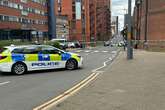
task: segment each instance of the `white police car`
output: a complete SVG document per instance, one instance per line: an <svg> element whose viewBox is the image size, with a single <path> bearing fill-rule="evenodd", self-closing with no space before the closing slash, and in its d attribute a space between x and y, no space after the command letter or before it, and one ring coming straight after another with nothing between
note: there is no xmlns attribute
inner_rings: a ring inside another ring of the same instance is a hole
<svg viewBox="0 0 165 110"><path fill-rule="evenodd" d="M66 52L64 51L51 46L45 45L25 45L23 46L7 46L0 50L0 71L3 72L12 72L12 73L20 75L23 74L28 71L39 70L54 69L61 68L65 68L69 70L72 70L82 67L83 62L83 58L79 55L72 53Z"/></svg>

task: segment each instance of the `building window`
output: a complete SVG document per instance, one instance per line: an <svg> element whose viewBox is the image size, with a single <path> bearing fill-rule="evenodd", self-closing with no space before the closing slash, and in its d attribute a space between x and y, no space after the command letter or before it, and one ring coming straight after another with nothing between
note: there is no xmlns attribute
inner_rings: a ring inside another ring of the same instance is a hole
<svg viewBox="0 0 165 110"><path fill-rule="evenodd" d="M35 8L26 7L23 5L15 3L5 0L0 0L0 5L5 6L10 8L14 8L23 11L21 10L26 11L28 11L25 13L26 12L22 12L22 15L26 15L27 17L28 12L38 14L41 15L45 16L46 11L45 13L44 10L40 10ZM41 0L34 0L34 2L41 3L42 4L43 3L45 5L47 3ZM21 2L26 3L27 3L27 0L21 0Z"/></svg>
<svg viewBox="0 0 165 110"><path fill-rule="evenodd" d="M22 15L27 16L28 14L28 12L23 10L21 12Z"/></svg>
<svg viewBox="0 0 165 110"><path fill-rule="evenodd" d="M4 16L4 21L9 21L9 16Z"/></svg>
<svg viewBox="0 0 165 110"><path fill-rule="evenodd" d="M1 5L8 6L10 6L8 4L10 3L7 1L3 1L3 4Z"/></svg>
<svg viewBox="0 0 165 110"><path fill-rule="evenodd" d="M0 15L0 21L3 21L3 17L4 16Z"/></svg>
<svg viewBox="0 0 165 110"><path fill-rule="evenodd" d="M26 24L34 24L47 25L48 23L48 21L46 20L38 20L23 18L21 18L14 16L0 15L0 21L14 22L16 22Z"/></svg>

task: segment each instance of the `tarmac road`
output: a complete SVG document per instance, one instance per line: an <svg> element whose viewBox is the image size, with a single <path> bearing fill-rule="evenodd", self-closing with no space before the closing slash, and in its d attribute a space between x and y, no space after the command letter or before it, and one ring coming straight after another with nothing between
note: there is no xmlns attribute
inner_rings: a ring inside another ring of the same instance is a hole
<svg viewBox="0 0 165 110"><path fill-rule="evenodd" d="M69 89L91 74L93 70L103 65L103 62L107 60L110 56L111 58L117 50L119 48L111 47L98 47L91 49L75 50L71 51L78 53L84 57L84 64L83 68L72 71L69 71L64 69L47 71L38 71L29 73L21 76L0 74L0 110L31 110L37 106L57 96L65 91Z"/></svg>

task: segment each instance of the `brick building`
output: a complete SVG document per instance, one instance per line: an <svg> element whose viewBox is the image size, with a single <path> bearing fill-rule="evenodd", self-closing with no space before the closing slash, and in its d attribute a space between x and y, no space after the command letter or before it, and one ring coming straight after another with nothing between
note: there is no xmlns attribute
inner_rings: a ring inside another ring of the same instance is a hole
<svg viewBox="0 0 165 110"><path fill-rule="evenodd" d="M76 2L80 2L81 4L81 1L77 0L56 0L55 4L56 4L55 8L56 12L56 15L59 16L59 15L62 16L66 16L68 17L69 27L69 35L68 39L71 40L77 40L81 41L82 39L82 19L77 20L76 17Z"/></svg>
<svg viewBox="0 0 165 110"><path fill-rule="evenodd" d="M57 16L56 19L56 38L58 39L62 38L63 39L70 39L68 38L69 36L69 30L68 17L66 16Z"/></svg>
<svg viewBox="0 0 165 110"><path fill-rule="evenodd" d="M110 17L111 19L110 12L110 0L55 0L55 14L57 17L57 22L59 21L59 17L57 16L63 16L62 18L66 17L65 18L65 23L63 28L67 25L67 29L69 26L69 35L65 37L71 40L77 40L81 41L92 42L98 40L105 40L109 39L110 32ZM48 36L48 22L50 25L50 17L49 17L51 13L47 13L50 8L50 3L46 3L50 0L1 0L0 3L0 39L26 39L31 40L32 38L36 38ZM58 22L56 27L60 27ZM58 37L61 35L57 33ZM68 24L66 21L67 20L68 20ZM59 29L57 29L58 31L59 33Z"/></svg>
<svg viewBox="0 0 165 110"><path fill-rule="evenodd" d="M92 42L98 40L108 40L111 33L111 28L110 30L111 25L111 21L110 4L110 0L66 0L68 1L62 0L57 0L58 4L59 5L56 5L56 13L60 14L61 15L66 15L69 17L70 31L70 37L68 37L72 40L76 40L74 39L81 41ZM81 15L80 19L76 19L76 2L81 2Z"/></svg>
<svg viewBox="0 0 165 110"><path fill-rule="evenodd" d="M47 35L48 28L47 23L48 22L47 17L47 5L46 1L42 0L43 1L37 0L1 0L0 3L0 39L26 39L31 40L31 39L33 36L42 37Z"/></svg>
<svg viewBox="0 0 165 110"><path fill-rule="evenodd" d="M136 0L136 4L134 10L134 35L137 40L143 40L147 42L148 42L149 45L152 45L153 43L154 42L165 41L165 23L164 19L165 15L165 1L161 0Z"/></svg>
<svg viewBox="0 0 165 110"><path fill-rule="evenodd" d="M96 22L97 28L96 26L97 34L97 40L109 40L111 35L111 12L110 8L112 7L110 7L111 1L109 0L95 0L97 1L96 10L96 20L97 18Z"/></svg>
<svg viewBox="0 0 165 110"><path fill-rule="evenodd" d="M83 15L82 13L83 20L81 21L85 21L83 23L85 38L84 38L86 42L92 42L96 41L96 3L95 1L97 0L83 0L82 5L83 3Z"/></svg>

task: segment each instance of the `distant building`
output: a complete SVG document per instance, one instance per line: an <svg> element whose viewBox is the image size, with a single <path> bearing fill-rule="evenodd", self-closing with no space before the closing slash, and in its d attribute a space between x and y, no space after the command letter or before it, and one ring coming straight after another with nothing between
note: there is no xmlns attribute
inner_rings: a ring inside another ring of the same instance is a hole
<svg viewBox="0 0 165 110"><path fill-rule="evenodd" d="M97 30L96 28L97 32L97 40L109 40L111 36L111 0L95 0L97 1L96 12L96 20L97 18L96 22L97 28L96 26Z"/></svg>
<svg viewBox="0 0 165 110"><path fill-rule="evenodd" d="M128 16L129 18L128 14L125 14L124 17L124 26L128 25L128 21L129 23L128 19L129 21Z"/></svg>
<svg viewBox="0 0 165 110"><path fill-rule="evenodd" d="M57 19L56 24L56 38L66 39L70 39L68 38L69 36L69 28L68 17L66 16L57 16L57 17L56 21Z"/></svg>
<svg viewBox="0 0 165 110"><path fill-rule="evenodd" d="M27 0L0 0L0 40L5 39L3 40L10 39L25 39L32 40L32 37L43 37L47 36L48 29L47 10L47 2L45 1Z"/></svg>
<svg viewBox="0 0 165 110"><path fill-rule="evenodd" d="M70 31L69 35L69 39L72 40L76 40L88 42L92 42L98 40L108 40L111 35L111 14L110 5L111 1L109 0L56 0L56 14L59 15L64 15L68 16L69 22Z"/></svg>
<svg viewBox="0 0 165 110"><path fill-rule="evenodd" d="M118 17L116 16L112 16L111 25L112 36L116 34L117 34L118 30L118 19L117 21Z"/></svg>
<svg viewBox="0 0 165 110"><path fill-rule="evenodd" d="M42 38L43 39L47 39L48 37L48 32L49 34L49 40L51 35L55 36L55 34L53 31L55 29L49 28L49 31L47 26L51 27L51 22L49 21L51 21L55 22L55 21L51 19L50 15L52 14L52 16L55 12L56 18L56 32L57 37L64 37L70 40L77 40L82 41L91 42L99 40L107 40L110 38L111 34L111 6L110 8L111 1L109 0L55 0L51 3L56 3L53 5L49 2L52 0L0 0L0 39L25 39L29 40ZM52 6L56 10L53 14L49 13ZM50 29L51 29L52 33L50 33Z"/></svg>

